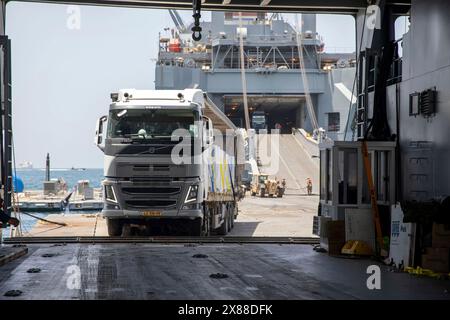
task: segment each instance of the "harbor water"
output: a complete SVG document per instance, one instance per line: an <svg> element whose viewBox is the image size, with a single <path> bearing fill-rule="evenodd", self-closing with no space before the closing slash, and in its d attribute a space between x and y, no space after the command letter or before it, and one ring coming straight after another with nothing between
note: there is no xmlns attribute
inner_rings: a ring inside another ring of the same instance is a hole
<svg viewBox="0 0 450 320"><path fill-rule="evenodd" d="M62 178L67 184L69 191L75 186L79 180L89 180L92 187L97 188L101 188L101 183L104 178L103 173L103 169L55 169L57 168L51 170L51 178L54 179ZM25 191L30 190L43 190L43 182L45 179L45 169L16 169L15 176L23 181ZM24 237L28 233L38 221L37 219L25 213L20 213L21 227ZM32 215L38 217L44 218L51 213L43 212L33 212ZM4 228L2 233L3 237L9 237L10 233L10 228ZM84 211L83 213L89 214L95 212ZM70 211L65 211L65 214L70 214Z"/></svg>

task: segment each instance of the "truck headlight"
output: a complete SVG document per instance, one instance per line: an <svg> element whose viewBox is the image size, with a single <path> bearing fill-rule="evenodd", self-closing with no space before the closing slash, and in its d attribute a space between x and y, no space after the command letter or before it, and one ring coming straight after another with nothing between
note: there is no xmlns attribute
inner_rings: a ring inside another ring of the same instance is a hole
<svg viewBox="0 0 450 320"><path fill-rule="evenodd" d="M197 210L201 209L201 204L199 203L189 203L191 204L186 204L182 206L182 209L185 210Z"/></svg>
<svg viewBox="0 0 450 320"><path fill-rule="evenodd" d="M185 201L185 203L189 203L197 200L198 190L198 185L194 185L189 187Z"/></svg>
<svg viewBox="0 0 450 320"><path fill-rule="evenodd" d="M113 185L105 185L105 199L112 202L117 203L118 203L117 200L114 190L115 189L111 186Z"/></svg>
<svg viewBox="0 0 450 320"><path fill-rule="evenodd" d="M106 203L104 207L104 209L109 210L118 210L120 209L119 205L115 204Z"/></svg>

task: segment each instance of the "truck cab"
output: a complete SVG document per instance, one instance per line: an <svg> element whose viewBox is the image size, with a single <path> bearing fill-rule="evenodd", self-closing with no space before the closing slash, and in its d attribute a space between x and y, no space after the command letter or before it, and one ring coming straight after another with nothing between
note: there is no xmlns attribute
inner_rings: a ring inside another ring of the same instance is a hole
<svg viewBox="0 0 450 320"><path fill-rule="evenodd" d="M267 130L267 120L266 115L264 111L255 111L252 113L251 120L251 125L254 130L255 128L255 130L258 134L260 130Z"/></svg>
<svg viewBox="0 0 450 320"><path fill-rule="evenodd" d="M204 98L202 90L188 89L180 91L172 90L145 90L125 89L111 95L112 100L108 116L103 116L97 121L96 144L104 153L104 207L102 212L107 222L109 236L120 236L125 225L136 225L140 227L148 227L162 221L172 225L176 223L190 235L200 235L208 233L210 229L219 229L224 223L229 225L235 210L233 191L218 188L211 176L211 155L220 155L220 150L214 145L213 122L204 115ZM234 172L223 171L223 174L229 174L229 179L234 179ZM232 157L224 155L230 165L234 161Z"/></svg>

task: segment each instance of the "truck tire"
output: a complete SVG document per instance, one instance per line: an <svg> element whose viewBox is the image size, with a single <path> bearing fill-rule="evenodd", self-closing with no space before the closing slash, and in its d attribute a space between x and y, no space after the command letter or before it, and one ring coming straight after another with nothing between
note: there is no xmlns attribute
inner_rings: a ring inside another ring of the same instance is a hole
<svg viewBox="0 0 450 320"><path fill-rule="evenodd" d="M235 228L234 227L234 224L238 210L235 204L233 204L231 208L231 229Z"/></svg>
<svg viewBox="0 0 450 320"><path fill-rule="evenodd" d="M192 236L197 237L202 235L203 233L203 221L201 218L197 218L193 220L190 220L189 223L189 235Z"/></svg>
<svg viewBox="0 0 450 320"><path fill-rule="evenodd" d="M211 223L209 219L210 218L208 218L203 221L203 223L202 236L207 237L209 237L211 234Z"/></svg>
<svg viewBox="0 0 450 320"><path fill-rule="evenodd" d="M260 192L260 197L263 197L261 198L265 197L265 189L261 189Z"/></svg>
<svg viewBox="0 0 450 320"><path fill-rule="evenodd" d="M202 236L206 237L210 236L211 232L211 222L212 224L211 217L211 212L207 205L204 202L203 205L203 209L202 228Z"/></svg>
<svg viewBox="0 0 450 320"><path fill-rule="evenodd" d="M231 229L235 228L234 227L234 223L235 219L234 211L231 216Z"/></svg>
<svg viewBox="0 0 450 320"><path fill-rule="evenodd" d="M230 205L228 208L227 212L228 220L228 231L229 233L232 229L233 211L233 207Z"/></svg>
<svg viewBox="0 0 450 320"><path fill-rule="evenodd" d="M122 234L122 222L120 219L116 219L106 218L107 227L109 236L121 236Z"/></svg>
<svg viewBox="0 0 450 320"><path fill-rule="evenodd" d="M251 192L251 196L256 196L256 192Z"/></svg>
<svg viewBox="0 0 450 320"><path fill-rule="evenodd" d="M228 231L229 215L228 212L225 216L225 218L222 224L216 231L218 235L225 235L227 234L229 230Z"/></svg>

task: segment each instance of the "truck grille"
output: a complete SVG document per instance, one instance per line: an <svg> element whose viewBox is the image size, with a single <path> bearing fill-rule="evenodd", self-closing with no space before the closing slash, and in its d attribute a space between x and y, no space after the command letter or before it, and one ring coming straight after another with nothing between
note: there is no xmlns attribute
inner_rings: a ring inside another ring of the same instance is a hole
<svg viewBox="0 0 450 320"><path fill-rule="evenodd" d="M169 165L134 165L132 168L133 171L144 172L168 172L170 169Z"/></svg>
<svg viewBox="0 0 450 320"><path fill-rule="evenodd" d="M127 206L127 207L132 208L140 209L151 208L167 208L174 207L178 201L174 200L170 200L142 199L135 199L133 200L126 200L125 202Z"/></svg>
<svg viewBox="0 0 450 320"><path fill-rule="evenodd" d="M122 193L122 199L125 209L133 210L158 209L174 209L177 207L178 201L182 191L182 187L178 185L171 185L170 180L152 180L154 181L149 180L135 181L133 178L133 181L127 182L123 182L120 187Z"/></svg>
<svg viewBox="0 0 450 320"><path fill-rule="evenodd" d="M180 187L142 187L138 186L140 187L123 187L122 189L123 193L131 195L144 195L149 194L147 195L154 194L168 194L166 195L172 194L176 194L180 192Z"/></svg>

